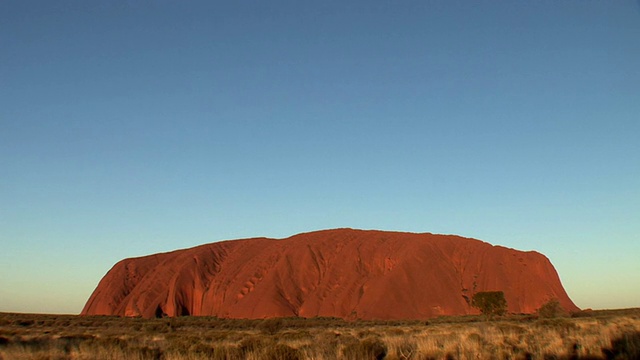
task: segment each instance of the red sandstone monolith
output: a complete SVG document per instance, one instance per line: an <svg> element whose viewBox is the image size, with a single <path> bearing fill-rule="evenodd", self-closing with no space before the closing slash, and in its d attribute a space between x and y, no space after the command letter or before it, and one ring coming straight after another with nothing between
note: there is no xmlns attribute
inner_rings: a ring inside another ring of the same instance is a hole
<svg viewBox="0 0 640 360"><path fill-rule="evenodd" d="M474 293L482 291L504 291L510 313L532 313L550 299L557 299L566 311L578 310L565 291L553 266L544 255L532 251L524 252L458 236L344 229L336 229L300 234L281 240L261 238L217 242L192 248L119 261L102 279L83 309L82 315L108 315L154 317L164 316L203 315L227 318L312 317L323 316L350 319L425 319L442 315L461 315L478 313L468 302Z"/></svg>

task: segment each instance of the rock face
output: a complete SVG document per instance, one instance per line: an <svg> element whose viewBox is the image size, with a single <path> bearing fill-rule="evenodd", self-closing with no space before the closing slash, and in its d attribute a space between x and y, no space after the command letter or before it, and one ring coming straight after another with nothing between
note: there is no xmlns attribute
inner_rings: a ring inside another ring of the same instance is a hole
<svg viewBox="0 0 640 360"><path fill-rule="evenodd" d="M467 302L475 292L500 290L505 293L510 313L531 313L553 297L567 310L579 310L566 293L553 266L545 256L536 252L523 252L457 236L340 229L300 234L281 240L258 238L219 242L182 250L123 260L117 263L102 279L82 311L83 315L108 315L154 317L163 316L203 315L227 318L310 317L323 316L350 319L424 319L441 315L457 315L478 313Z"/></svg>

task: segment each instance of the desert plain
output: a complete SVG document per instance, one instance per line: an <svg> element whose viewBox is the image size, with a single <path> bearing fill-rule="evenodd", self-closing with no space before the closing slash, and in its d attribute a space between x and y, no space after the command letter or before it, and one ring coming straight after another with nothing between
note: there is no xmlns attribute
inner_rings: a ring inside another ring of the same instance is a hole
<svg viewBox="0 0 640 360"><path fill-rule="evenodd" d="M488 319L481 315L445 316L424 321L350 321L334 318L275 318L259 320L226 319L193 316L148 319L111 316L86 316L0 313L0 359L132 359L136 360L159 359L169 360L188 359L457 359L640 359L640 309L617 310L578 311L573 313L555 314L509 315Z"/></svg>

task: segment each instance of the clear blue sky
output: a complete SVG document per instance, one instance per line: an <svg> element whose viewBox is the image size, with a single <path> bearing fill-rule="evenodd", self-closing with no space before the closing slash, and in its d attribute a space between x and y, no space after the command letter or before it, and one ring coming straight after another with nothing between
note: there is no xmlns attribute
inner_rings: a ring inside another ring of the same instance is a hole
<svg viewBox="0 0 640 360"><path fill-rule="evenodd" d="M571 298L582 308L640 307L640 4L636 1L229 1L43 1L7 0L0 2L0 311L78 313L102 276L120 259L229 239L259 236L280 238L312 230L341 227L457 234L518 249L540 251L552 259Z"/></svg>

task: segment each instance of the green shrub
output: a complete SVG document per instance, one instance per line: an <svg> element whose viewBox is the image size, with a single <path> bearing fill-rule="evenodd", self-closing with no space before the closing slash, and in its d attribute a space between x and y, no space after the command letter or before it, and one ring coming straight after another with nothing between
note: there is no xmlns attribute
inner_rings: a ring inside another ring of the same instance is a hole
<svg viewBox="0 0 640 360"><path fill-rule="evenodd" d="M575 318L581 318L590 317L594 317L594 312L590 310L577 310L579 311L572 312L570 315L570 317Z"/></svg>
<svg viewBox="0 0 640 360"><path fill-rule="evenodd" d="M270 335L274 335L280 331L284 326L284 321L280 318L269 318L271 319L266 319L261 322L258 326L258 329L265 333Z"/></svg>
<svg viewBox="0 0 640 360"><path fill-rule="evenodd" d="M551 299L540 307L536 312L540 318L553 318L562 316L566 316L566 313L557 299Z"/></svg>
<svg viewBox="0 0 640 360"><path fill-rule="evenodd" d="M496 315L502 316L506 314L507 310L507 302L504 295L504 292L500 291L489 291L485 292L479 292L473 295L471 305L479 309L483 314L489 318L491 318Z"/></svg>

